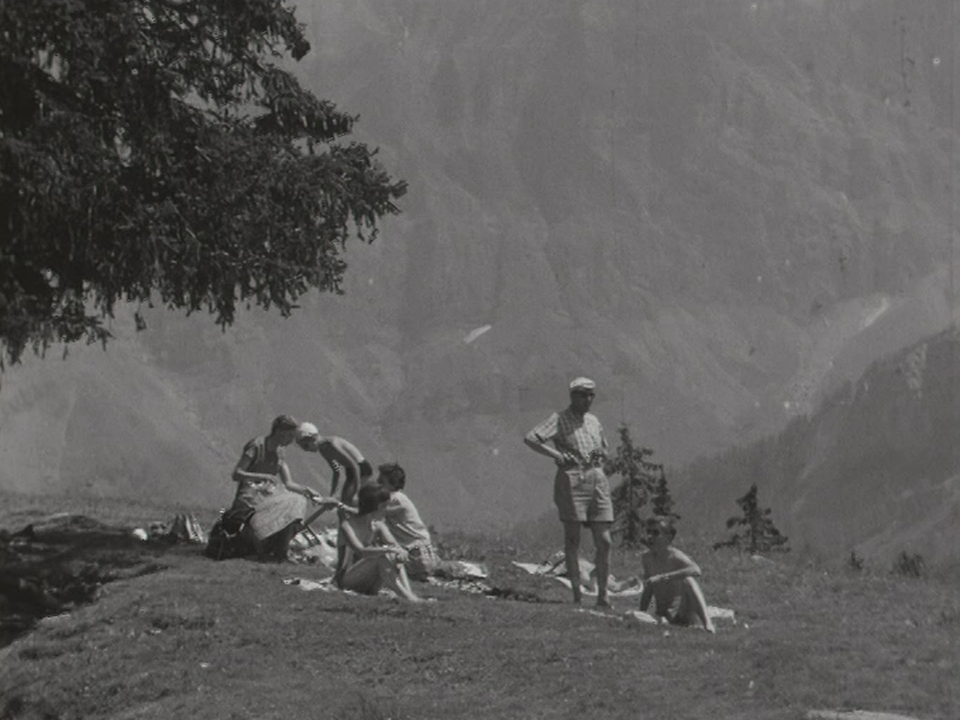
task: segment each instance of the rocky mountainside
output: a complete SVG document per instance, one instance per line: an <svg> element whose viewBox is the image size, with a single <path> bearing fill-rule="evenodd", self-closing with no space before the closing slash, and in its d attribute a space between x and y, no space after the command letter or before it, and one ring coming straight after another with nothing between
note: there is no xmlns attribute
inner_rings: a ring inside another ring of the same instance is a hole
<svg viewBox="0 0 960 720"><path fill-rule="evenodd" d="M757 484L763 506L771 506L776 525L803 544L837 556L854 551L863 558L888 560L902 552L919 553L929 561L957 560L960 539L960 334L951 329L877 361L855 382L844 383L812 416L794 419L781 434L692 463L673 478L687 523L715 529L720 539L725 518L737 514L734 500L752 484Z"/></svg>
<svg viewBox="0 0 960 720"><path fill-rule="evenodd" d="M31 360L6 372L0 398L0 482L11 489L154 495L224 504L230 498L228 473L244 441L286 410L353 440L377 462L396 458L409 469L412 496L436 524L478 527L506 524L549 508L550 466L521 446L522 433L566 400L565 385L573 375L590 374L601 384L596 410L611 431L623 420L670 465L777 431L879 356L946 327L951 313L952 174L956 171L954 26L949 0L740 1L402 0L319 0L297 4L316 48L297 69L310 88L360 116L360 138L380 147L382 162L411 184L401 217L388 221L374 246L350 248L346 295L309 298L289 321L251 311L224 335L206 318L178 318L151 310L145 333L120 317L110 348L73 348L68 359ZM316 479L322 475L315 460L292 452L295 472Z"/></svg>

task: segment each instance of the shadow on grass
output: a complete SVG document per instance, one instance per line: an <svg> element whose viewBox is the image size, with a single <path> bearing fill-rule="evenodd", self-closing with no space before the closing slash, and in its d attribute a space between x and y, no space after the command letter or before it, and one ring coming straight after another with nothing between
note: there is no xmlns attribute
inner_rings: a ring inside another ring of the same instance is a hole
<svg viewBox="0 0 960 720"><path fill-rule="evenodd" d="M96 600L104 583L160 572L167 567L157 560L171 546L157 543L145 543L133 537L128 529L106 525L82 515L58 515L31 524L16 532L0 532L0 647L5 646L32 630L40 619L61 614Z"/></svg>
<svg viewBox="0 0 960 720"><path fill-rule="evenodd" d="M501 599L532 603L547 603L558 604L560 600L545 599L536 593L507 586L509 587L492 587L486 593L487 596Z"/></svg>
<svg viewBox="0 0 960 720"><path fill-rule="evenodd" d="M28 703L22 696L13 695L0 703L0 720L59 720L60 716L51 705L43 701L36 701Z"/></svg>

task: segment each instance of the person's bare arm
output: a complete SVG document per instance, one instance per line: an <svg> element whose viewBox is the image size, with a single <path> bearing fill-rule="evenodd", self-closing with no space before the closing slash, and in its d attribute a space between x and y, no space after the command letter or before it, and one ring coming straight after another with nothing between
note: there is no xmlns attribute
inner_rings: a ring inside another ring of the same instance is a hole
<svg viewBox="0 0 960 720"><path fill-rule="evenodd" d="M689 577L699 578L702 575L700 567L690 558L679 550L673 549L671 552L671 558L676 562L682 563L682 566L674 570L654 575L647 579L647 583L654 583Z"/></svg>
<svg viewBox="0 0 960 720"><path fill-rule="evenodd" d="M399 548L403 548L403 546L395 537L389 529L389 527L384 523L378 521L377 526L378 534L382 542L386 545L391 545Z"/></svg>
<svg viewBox="0 0 960 720"><path fill-rule="evenodd" d="M279 464L279 476L280 480L290 491L301 495L315 503L321 504L324 500L323 496L319 493L308 487L294 483L288 466L282 459Z"/></svg>
<svg viewBox="0 0 960 720"><path fill-rule="evenodd" d="M531 449L539 454L549 457L560 467L578 463L576 458L572 453L558 450L547 444L550 440L540 438L533 429L524 438L524 443Z"/></svg>
<svg viewBox="0 0 960 720"><path fill-rule="evenodd" d="M328 463L332 471L330 491L330 496L335 496L339 484L341 465L337 460L328 460Z"/></svg>
<svg viewBox="0 0 960 720"><path fill-rule="evenodd" d="M377 532L384 545L394 550L397 554L399 560L406 561L408 556L408 552L404 546L396 539L386 524L382 522L376 523Z"/></svg>
<svg viewBox="0 0 960 720"><path fill-rule="evenodd" d="M359 539L348 521L341 524L341 530L346 541L355 552L362 557L366 556L394 554L398 552L398 548L393 547L370 545L364 545ZM404 551L400 547L400 551Z"/></svg>
<svg viewBox="0 0 960 720"><path fill-rule="evenodd" d="M653 595L652 587L649 583L645 582L643 586L639 603L639 610L642 612L647 612Z"/></svg>

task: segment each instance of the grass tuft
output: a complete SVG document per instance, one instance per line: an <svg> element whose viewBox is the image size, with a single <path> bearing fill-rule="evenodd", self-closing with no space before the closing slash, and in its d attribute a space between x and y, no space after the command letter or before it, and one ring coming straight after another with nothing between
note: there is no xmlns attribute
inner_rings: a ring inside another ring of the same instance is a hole
<svg viewBox="0 0 960 720"><path fill-rule="evenodd" d="M926 567L924 559L920 553L909 553L904 550L897 557L894 562L892 571L896 574L904 577L919 578L923 575Z"/></svg>

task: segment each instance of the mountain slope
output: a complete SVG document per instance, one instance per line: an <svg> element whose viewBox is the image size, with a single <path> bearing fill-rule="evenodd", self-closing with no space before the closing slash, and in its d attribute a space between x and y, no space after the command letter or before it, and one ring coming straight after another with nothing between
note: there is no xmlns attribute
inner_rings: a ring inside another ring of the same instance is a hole
<svg viewBox="0 0 960 720"><path fill-rule="evenodd" d="M377 462L396 458L410 470L412 494L434 522L482 527L503 524L549 508L549 468L520 444L523 432L566 401L565 385L573 375L589 374L601 384L596 411L611 430L623 419L665 462L676 463L775 431L878 356L943 328L950 320L951 174L956 164L956 136L951 134L951 28L948 1L653 2L326 0L298 5L316 49L298 68L305 83L360 117L360 137L380 147L383 162L411 184L401 217L388 221L373 247L351 247L345 297L306 298L303 310L286 322L251 311L223 336L205 318L176 318L152 311L149 331L136 335L122 318L109 351L78 347L65 363L31 361L5 374L0 400L0 483L19 489L88 488L106 494L148 492L220 503L229 499L228 472L244 440L263 429L277 412L292 412L353 440ZM317 463L293 452L297 473L318 478Z"/></svg>
<svg viewBox="0 0 960 720"><path fill-rule="evenodd" d="M675 483L686 522L715 528L719 539L724 518L735 514L734 499L755 482L764 505L773 507L775 523L798 544L837 555L855 550L861 555L886 561L902 551L919 552L930 561L956 560L960 537L960 337L955 330L941 333L874 363L860 379L837 390L812 416L794 419L781 434L717 456L701 459L676 474Z"/></svg>

